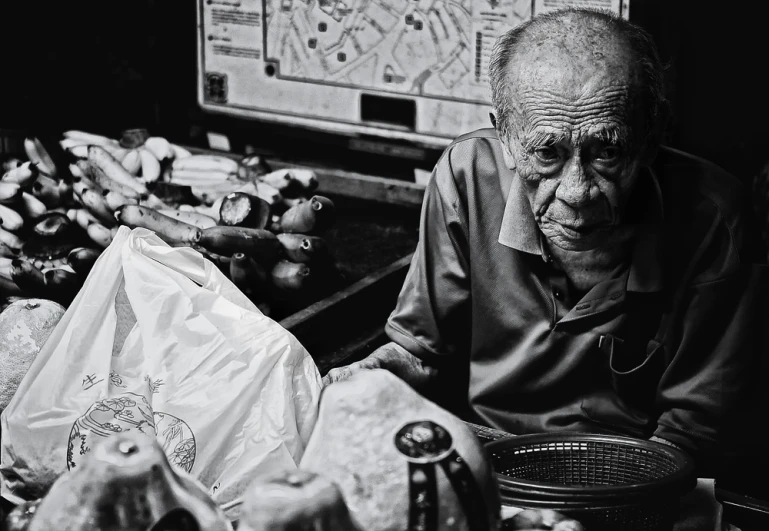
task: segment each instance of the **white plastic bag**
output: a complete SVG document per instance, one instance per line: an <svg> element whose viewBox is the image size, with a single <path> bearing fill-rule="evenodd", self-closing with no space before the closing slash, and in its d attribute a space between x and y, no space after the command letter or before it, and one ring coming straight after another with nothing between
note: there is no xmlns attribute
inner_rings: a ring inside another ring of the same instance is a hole
<svg viewBox="0 0 769 531"><path fill-rule="evenodd" d="M137 430L158 437L171 463L196 476L220 505L236 499L257 474L297 466L316 420L322 382L316 365L301 344L279 324L264 315L213 264L191 248L171 248L150 231L121 227L112 244L101 254L85 284L35 360L2 417L0 464L3 497L14 501L39 495L62 473L78 465L95 441L118 431Z"/></svg>

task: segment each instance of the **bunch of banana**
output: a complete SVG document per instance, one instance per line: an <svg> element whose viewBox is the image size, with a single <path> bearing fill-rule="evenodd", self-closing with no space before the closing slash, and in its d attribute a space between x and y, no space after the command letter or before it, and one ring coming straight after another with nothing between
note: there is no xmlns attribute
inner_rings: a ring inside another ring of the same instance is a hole
<svg viewBox="0 0 769 531"><path fill-rule="evenodd" d="M29 160L8 168L0 179L0 286L6 294L41 296L68 303L79 288L75 272L68 260L68 254L82 243L72 228L72 222L67 215L67 211L72 205L72 184L68 178L68 172L57 166L38 138L25 138L24 147Z"/></svg>
<svg viewBox="0 0 769 531"><path fill-rule="evenodd" d="M333 269L333 262L322 233L334 224L334 204L327 198L314 194L319 182L313 171L302 169L271 170L261 157L251 156L238 161L219 155L192 154L160 137L150 137L145 130L127 130L119 140L80 131L66 131L59 144L71 157L68 165L56 164L39 141L29 138L25 145L29 162L9 161L9 168L0 182L0 290L9 294L47 297L68 304L76 294L102 250L110 244L120 225L148 228L172 246L191 246L205 255L266 313L270 313L270 303L284 299L305 300ZM175 208L161 199L180 191L174 197ZM149 153L161 168L146 162Z"/></svg>
<svg viewBox="0 0 769 531"><path fill-rule="evenodd" d="M204 154L195 154L188 157L174 160L168 172L167 180L170 184L190 188L191 192L202 204L211 205L219 198L241 187L248 176L246 169L235 160L223 156Z"/></svg>
<svg viewBox="0 0 769 531"><path fill-rule="evenodd" d="M171 143L165 138L157 136L150 136L146 129L131 129L123 132L119 140L100 135L77 130L70 130L63 133L64 138L60 140L61 147L69 152L75 158L84 159L88 158L88 148L92 145L99 146L110 154L123 166L126 171L144 184L157 182L163 175L163 168L169 166L173 161L191 156L191 153L182 147Z"/></svg>

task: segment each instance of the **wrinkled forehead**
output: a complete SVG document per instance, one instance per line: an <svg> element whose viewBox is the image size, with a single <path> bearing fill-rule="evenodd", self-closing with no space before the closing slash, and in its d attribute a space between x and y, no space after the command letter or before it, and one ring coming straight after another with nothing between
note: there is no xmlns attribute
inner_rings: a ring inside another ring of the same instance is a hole
<svg viewBox="0 0 769 531"><path fill-rule="evenodd" d="M629 118L632 110L640 101L635 96L643 89L641 68L622 38L603 32L581 30L574 33L561 33L532 36L516 53L509 65L508 80L510 89L509 93L514 105L524 112L531 106L549 105L557 110L564 105L587 106L609 104L618 112Z"/></svg>

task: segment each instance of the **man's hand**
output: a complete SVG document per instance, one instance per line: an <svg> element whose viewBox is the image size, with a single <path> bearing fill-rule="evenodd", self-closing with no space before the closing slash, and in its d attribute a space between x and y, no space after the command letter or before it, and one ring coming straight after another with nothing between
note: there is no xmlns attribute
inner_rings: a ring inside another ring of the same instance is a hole
<svg viewBox="0 0 769 531"><path fill-rule="evenodd" d="M324 387L333 383L346 380L356 373L361 371L382 368L380 361L372 356L369 357L362 360L342 367L331 369L323 378L322 382Z"/></svg>
<svg viewBox="0 0 769 531"><path fill-rule="evenodd" d="M376 350L365 359L340 368L332 369L323 379L324 387L335 382L346 380L359 371L375 369L384 369L388 370L416 389L422 388L430 383L435 374L435 370L424 365L421 360L397 344L391 342L384 345Z"/></svg>

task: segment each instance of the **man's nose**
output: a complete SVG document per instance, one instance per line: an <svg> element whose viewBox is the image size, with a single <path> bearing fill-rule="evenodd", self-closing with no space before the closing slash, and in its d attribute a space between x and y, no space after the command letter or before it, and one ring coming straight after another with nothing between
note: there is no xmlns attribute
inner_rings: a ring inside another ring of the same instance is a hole
<svg viewBox="0 0 769 531"><path fill-rule="evenodd" d="M567 167L565 167L561 180L556 191L556 198L573 207L578 207L590 202L591 182L580 162L578 157L574 157Z"/></svg>

